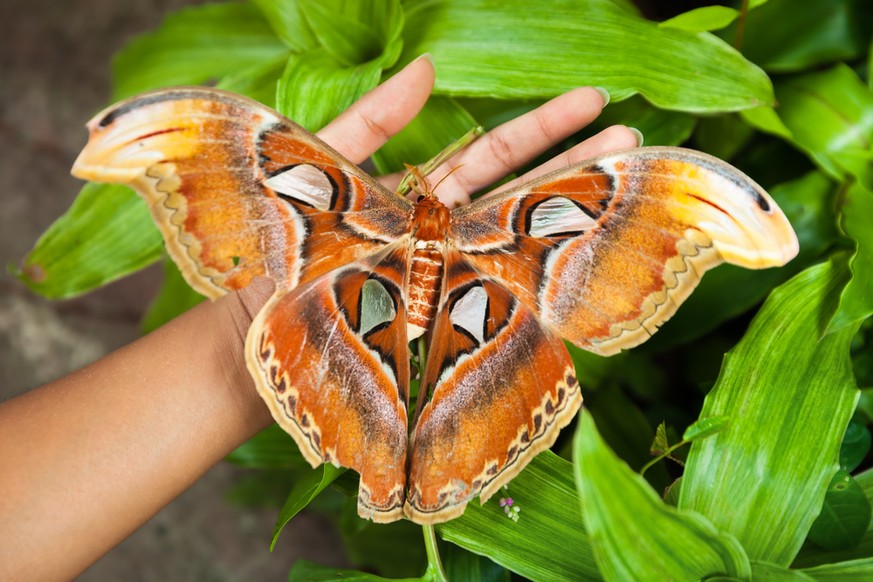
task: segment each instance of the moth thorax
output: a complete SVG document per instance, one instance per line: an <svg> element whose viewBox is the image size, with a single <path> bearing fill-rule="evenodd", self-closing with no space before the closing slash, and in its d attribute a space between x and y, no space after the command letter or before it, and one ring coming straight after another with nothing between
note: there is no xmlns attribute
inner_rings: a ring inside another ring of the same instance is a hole
<svg viewBox="0 0 873 582"><path fill-rule="evenodd" d="M428 329L436 313L443 270L443 259L442 250L432 245L421 245L417 244L411 260L407 309L408 317L407 331L409 340L419 337Z"/></svg>

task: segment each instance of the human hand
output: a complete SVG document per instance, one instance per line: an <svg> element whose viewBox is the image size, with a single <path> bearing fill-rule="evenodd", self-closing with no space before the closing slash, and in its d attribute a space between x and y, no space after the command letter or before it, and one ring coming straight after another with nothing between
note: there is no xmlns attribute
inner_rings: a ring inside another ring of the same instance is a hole
<svg viewBox="0 0 873 582"><path fill-rule="evenodd" d="M515 171L551 147L588 125L599 115L606 103L604 96L593 87L581 87L558 96L530 112L496 127L438 167L428 178L433 185L446 177L436 194L449 208L469 203L472 194ZM431 93L435 77L433 64L426 56L412 62L394 76L365 95L318 133L318 137L357 165L366 160L409 123L421 110ZM237 368L230 373L239 378L247 388L250 384L242 349L252 320L272 293L273 282L260 279L247 288L230 295L225 302L237 332L227 346L232 352L222 360ZM602 154L639 146L637 134L625 126L611 126L525 174L503 185L494 192L513 187L555 170ZM402 172L380 177L379 181L392 191L400 183Z"/></svg>

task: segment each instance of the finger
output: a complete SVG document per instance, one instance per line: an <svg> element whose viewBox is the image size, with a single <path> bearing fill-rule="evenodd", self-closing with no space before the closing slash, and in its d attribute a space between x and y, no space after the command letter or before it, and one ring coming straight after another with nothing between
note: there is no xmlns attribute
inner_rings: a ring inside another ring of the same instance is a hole
<svg viewBox="0 0 873 582"><path fill-rule="evenodd" d="M642 134L636 129L616 125L611 126L523 175L502 185L490 193L494 193L515 187L553 171L608 153L633 148L642 145Z"/></svg>
<svg viewBox="0 0 873 582"><path fill-rule="evenodd" d="M436 170L429 179L432 183L436 183L453 170L457 168L442 184L439 198L451 206L468 201L470 194L492 183L515 170L557 143L583 128L599 115L607 101L606 95L591 86L572 90L553 99L535 109L492 130Z"/></svg>
<svg viewBox="0 0 873 582"><path fill-rule="evenodd" d="M425 104L433 86L434 78L434 68L428 56L423 54L385 82L366 94L316 134L323 140L354 163L361 163L382 146L392 136L398 132L414 118Z"/></svg>

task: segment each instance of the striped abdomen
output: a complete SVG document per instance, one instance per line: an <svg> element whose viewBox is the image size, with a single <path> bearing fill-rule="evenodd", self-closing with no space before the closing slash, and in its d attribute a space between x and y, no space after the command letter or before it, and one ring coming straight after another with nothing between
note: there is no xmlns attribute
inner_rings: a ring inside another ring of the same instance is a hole
<svg viewBox="0 0 873 582"><path fill-rule="evenodd" d="M442 251L434 248L421 248L416 247L412 257L410 269L407 312L408 316L408 340L414 339L422 335L429 327L436 313L443 272L443 260Z"/></svg>

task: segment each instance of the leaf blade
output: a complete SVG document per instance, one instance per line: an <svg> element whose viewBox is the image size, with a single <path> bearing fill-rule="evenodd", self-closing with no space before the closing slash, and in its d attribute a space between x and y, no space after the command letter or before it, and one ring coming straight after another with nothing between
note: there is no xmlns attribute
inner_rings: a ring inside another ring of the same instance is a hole
<svg viewBox="0 0 873 582"><path fill-rule="evenodd" d="M847 349L854 330L846 330L819 340L823 316L845 279L845 271L832 261L808 269L773 292L739 344L726 357L715 388L706 399L701 416L729 416L731 422L725 430L692 445L680 495L680 507L695 510L707 516L721 530L734 534L747 550L751 559L787 566L796 555L823 499L826 486L835 470L839 446L857 398Z"/></svg>

